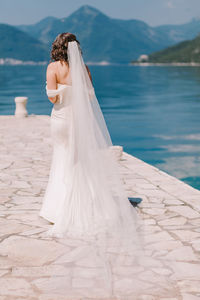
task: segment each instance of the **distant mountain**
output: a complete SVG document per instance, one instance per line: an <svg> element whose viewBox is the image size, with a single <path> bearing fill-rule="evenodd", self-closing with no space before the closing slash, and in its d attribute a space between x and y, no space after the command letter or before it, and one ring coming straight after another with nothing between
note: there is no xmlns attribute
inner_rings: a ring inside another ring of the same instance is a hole
<svg viewBox="0 0 200 300"><path fill-rule="evenodd" d="M48 38L46 38L46 34L45 31L47 31L48 32L55 24L57 20L58 20L60 24L60 20L56 18L51 16L43 19L39 22L33 25L21 25L17 26L17 28L27 33L31 36L35 38L40 40L42 42L48 44L49 42ZM48 34L47 35L48 37Z"/></svg>
<svg viewBox="0 0 200 300"><path fill-rule="evenodd" d="M18 26L18 28L38 39L43 43L47 43L50 47L52 42L59 33L68 31L76 34L81 43L81 44L86 61L97 62L101 61L118 62L129 62L133 57L137 58L143 52L148 53L162 48L169 44L164 39L164 45L160 37L155 37L155 33L151 34L149 26L140 21L128 21L118 20L110 18L95 8L87 5L82 7L66 18L58 19L50 17L45 19L40 22L33 25L25 26Z"/></svg>
<svg viewBox="0 0 200 300"><path fill-rule="evenodd" d="M85 60L92 62L98 62L103 61L127 63L133 59L137 59L142 54L146 54L163 49L178 42L185 39L184 32L192 38L197 34L192 32L192 26L185 24L186 28L191 28L187 30L185 28L181 29L183 25L177 26L170 25L170 29L166 26L152 27L141 21L137 20L122 20L110 18L95 8L87 5L80 7L80 8L68 17L60 19L52 17L48 17L33 25L24 25L18 26L19 29L24 31L35 38L46 44L50 47L52 42L59 33L68 31L76 34L81 43ZM199 30L196 25L196 31Z"/></svg>
<svg viewBox="0 0 200 300"><path fill-rule="evenodd" d="M26 61L33 61L37 62L42 61L47 61L49 56L48 51L48 47L45 45L41 44L41 42L37 40L25 33L17 29L13 26L12 26L5 24L0 24L0 58L9 58Z"/></svg>
<svg viewBox="0 0 200 300"><path fill-rule="evenodd" d="M46 61L49 59L48 48L47 46L41 43L41 42L30 36L24 32L19 30L13 26L12 26L5 24L0 24L0 58L9 58L26 61L33 61L37 62L42 61Z"/></svg>
<svg viewBox="0 0 200 300"><path fill-rule="evenodd" d="M169 40L170 40L175 44L182 41L189 40L190 40L196 37L200 32L200 19L198 18L194 18L189 22L185 24L177 25L164 25L156 27L156 31L164 36L164 37L167 36Z"/></svg>
<svg viewBox="0 0 200 300"><path fill-rule="evenodd" d="M97 9L90 6L86 5L81 7L69 16L65 18L48 17L33 25L22 25L14 27L6 24L0 24L0 58L10 58L19 59L25 61L29 60L36 61L48 61L51 45L56 36L62 32L71 32L76 34L81 44L84 57L86 62L98 62L107 61L113 63L128 63L133 60L137 60L140 55L159 51L165 48L173 45L181 41L194 38L200 31L200 19L195 19L186 24L180 25L167 25L155 27L151 27L144 22L137 20L122 20L110 18Z"/></svg>
<svg viewBox="0 0 200 300"><path fill-rule="evenodd" d="M174 63L176 62L189 63L193 62L200 63L200 35L198 35L195 39L186 41L179 43L176 45L155 53L151 54L149 57L149 62L162 63Z"/></svg>

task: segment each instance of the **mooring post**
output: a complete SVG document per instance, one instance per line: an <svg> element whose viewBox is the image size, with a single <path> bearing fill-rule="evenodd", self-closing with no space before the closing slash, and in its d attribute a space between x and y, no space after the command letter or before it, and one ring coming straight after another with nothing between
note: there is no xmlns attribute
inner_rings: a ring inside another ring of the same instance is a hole
<svg viewBox="0 0 200 300"><path fill-rule="evenodd" d="M15 111L15 116L18 117L27 117L28 115L28 113L26 109L26 105L27 103L28 97L15 97L15 102L16 106Z"/></svg>

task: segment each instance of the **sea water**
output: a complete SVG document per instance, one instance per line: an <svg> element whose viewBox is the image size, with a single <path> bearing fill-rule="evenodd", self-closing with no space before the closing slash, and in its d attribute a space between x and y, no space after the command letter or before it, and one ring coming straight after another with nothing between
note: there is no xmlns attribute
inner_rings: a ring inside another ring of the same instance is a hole
<svg viewBox="0 0 200 300"><path fill-rule="evenodd" d="M89 66L92 74L95 90L114 144L123 146L125 151L139 158L184 181L196 188L200 189L200 69L197 67L176 67L172 66L158 67L143 67L127 65L110 65L106 66ZM19 96L27 96L28 100L27 109L29 114L46 114L50 115L53 104L47 99L45 91L46 66L0 66L0 115L13 115L15 110L14 97Z"/></svg>

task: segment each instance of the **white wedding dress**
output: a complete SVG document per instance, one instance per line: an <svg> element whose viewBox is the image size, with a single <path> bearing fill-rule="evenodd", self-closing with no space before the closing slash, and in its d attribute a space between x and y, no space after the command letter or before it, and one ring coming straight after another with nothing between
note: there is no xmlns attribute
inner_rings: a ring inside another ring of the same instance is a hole
<svg viewBox="0 0 200 300"><path fill-rule="evenodd" d="M83 236L87 235L91 236L99 232L108 232L125 230L126 233L131 226L131 231L136 237L136 214L135 210L129 201L123 186L123 182L119 175L119 166L112 151L112 142L102 113L89 77L79 48L77 42L69 42L68 52L69 60L70 73L72 85L58 84L58 88L55 90L46 89L49 96L59 95L59 102L54 104L51 115L51 133L53 144L53 154L48 183L40 215L55 225L52 228L52 235L61 237L67 234Z"/></svg>
<svg viewBox="0 0 200 300"><path fill-rule="evenodd" d="M53 223L46 235L56 240L58 246L57 250L58 254L54 264L64 267L67 272L61 275L56 274L46 281L41 289L45 293L56 294L55 299L109 299L138 299L144 289L152 289L152 285L139 279L137 275L145 270L144 255L138 234L140 224L135 209L128 200L120 174L118 163L111 150L112 144L105 122L78 46L76 42L69 42L68 51L70 72L73 85L58 84L57 90L47 90L48 96L53 97L59 94L59 101L54 104L51 115L51 132L53 144L53 155L49 178L40 214L44 218ZM60 245L64 246L60 254Z"/></svg>

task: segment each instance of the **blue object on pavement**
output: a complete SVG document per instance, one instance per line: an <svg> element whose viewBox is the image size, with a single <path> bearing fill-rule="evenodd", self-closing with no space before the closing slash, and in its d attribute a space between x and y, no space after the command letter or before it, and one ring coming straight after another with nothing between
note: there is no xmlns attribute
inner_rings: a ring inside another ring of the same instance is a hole
<svg viewBox="0 0 200 300"><path fill-rule="evenodd" d="M136 206L142 202L142 198L128 197L129 200L133 206Z"/></svg>

